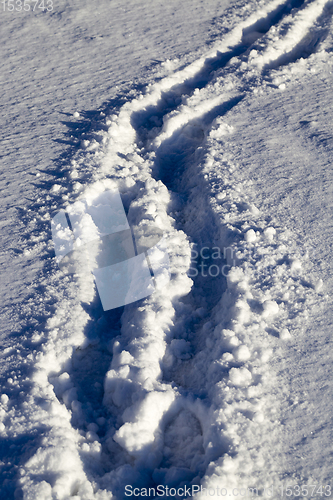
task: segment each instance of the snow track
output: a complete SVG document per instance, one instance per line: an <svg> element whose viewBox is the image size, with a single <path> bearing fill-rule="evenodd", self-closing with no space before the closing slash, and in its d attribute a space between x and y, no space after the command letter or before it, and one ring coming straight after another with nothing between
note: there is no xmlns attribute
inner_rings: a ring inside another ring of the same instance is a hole
<svg viewBox="0 0 333 500"><path fill-rule="evenodd" d="M198 485L213 488L224 486L231 493L234 488L257 488L260 493L280 480L277 460L279 433L279 390L268 360L291 335L296 315L302 323L306 302L315 292L316 284L307 283L302 274L302 259L291 234L269 225L269 214L261 214L236 176L237 164L223 148L224 137L234 132L227 113L251 94L283 90L285 83L279 72L320 51L332 17L332 1L263 1L260 10L238 23L204 58L148 87L146 93L124 104L118 112L105 117L95 136L83 143L84 151L73 160L67 177L56 183L51 194L56 202L65 195L65 204L80 199L92 203L103 191L118 188L130 223L149 224L152 220L163 232L168 249L172 280L145 300L103 314L91 276L64 277L53 262L50 274L45 276L45 294L51 306L45 331L33 333L31 342L39 346L27 358L32 377L10 383L22 394L23 402L16 408L3 403L4 429L28 432L38 435L37 449L28 447L17 488L17 498L45 500L124 498L125 485L151 489L159 485L174 487ZM209 267L229 270L209 277Z"/></svg>

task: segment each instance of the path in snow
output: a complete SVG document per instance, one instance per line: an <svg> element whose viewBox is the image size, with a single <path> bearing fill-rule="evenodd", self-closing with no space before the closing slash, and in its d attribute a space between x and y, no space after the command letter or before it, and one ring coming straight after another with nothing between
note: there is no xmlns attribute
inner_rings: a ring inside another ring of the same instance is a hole
<svg viewBox="0 0 333 500"><path fill-rule="evenodd" d="M1 276L1 388L11 399L5 410L21 404L17 396L31 372L32 359L27 357L40 347L34 336L44 329L47 318L53 314L57 301L66 300L66 296L57 296L46 292L48 277L54 268L51 262L53 252L50 229L50 216L64 200L51 191L57 179L65 176L72 156L76 154L82 140L98 135L96 127L108 128L100 121L100 112L95 110L105 102L118 107L151 81L166 76L170 64L174 68L191 61L206 49L207 38L214 39L218 33L211 20L222 13L229 0L211 0L209 5L191 1L159 3L154 0L149 1L131 0L127 2L102 0L96 5L88 1L60 0L53 3L53 13L47 14L38 9L31 11L2 12L1 19L2 46L0 75L2 94L0 121L1 198L0 202L2 247L0 256ZM33 451L33 442L38 448L38 422L27 423L3 435L1 443L1 494L10 499L15 488L19 464L24 462ZM72 120L75 110L83 111L80 120ZM22 419L29 420L28 412L23 410ZM173 59L182 53L182 60Z"/></svg>
<svg viewBox="0 0 333 500"><path fill-rule="evenodd" d="M6 418L12 417L12 427L19 431L20 419L28 416L32 430L37 420L43 429L39 446L22 467L20 485L27 498L69 498L91 499L123 498L125 484L141 487L195 485L229 488L256 487L262 494L265 487L279 484L282 467L278 441L281 436L279 393L276 375L271 369L270 358L282 354L281 340L287 340L295 322L305 325L305 312L316 293L317 282L307 283L302 275L302 258L290 232L270 226L269 214L260 212L236 175L237 164L232 154L225 150L224 142L233 131L233 124L225 121L230 113L253 95L284 90L285 82L274 83L274 71L307 58L329 60L329 54L321 51L331 17L330 3L319 0L311 2L263 2L262 8L240 23L205 57L149 87L146 94L124 104L117 113L102 116L100 130L83 144L85 151L72 160L68 177L52 186L54 199L67 194L71 203L77 199L88 200L92 206L102 191L117 187L121 193L129 222L147 224L153 220L163 232L168 246L172 278L170 283L146 299L120 309L103 313L90 276L63 277L53 262L45 293L53 307L45 331L33 334L36 344L43 342L42 349L32 354L33 384L26 380L28 395L18 411L8 410ZM193 250L224 248L218 261L219 266L231 266L227 276L189 278L188 271L193 265Z"/></svg>

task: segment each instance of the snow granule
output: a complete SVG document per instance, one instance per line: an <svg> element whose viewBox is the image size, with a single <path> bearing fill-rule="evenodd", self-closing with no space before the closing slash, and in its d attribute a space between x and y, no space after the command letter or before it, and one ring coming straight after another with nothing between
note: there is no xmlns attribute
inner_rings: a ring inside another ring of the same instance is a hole
<svg viewBox="0 0 333 500"><path fill-rule="evenodd" d="M263 310L262 317L267 318L274 316L279 313L279 306L275 301L271 300L268 300L263 303Z"/></svg>
<svg viewBox="0 0 333 500"><path fill-rule="evenodd" d="M1 402L3 405L7 405L7 404L9 400L9 398L7 394L2 394L0 400L1 398Z"/></svg>
<svg viewBox="0 0 333 500"><path fill-rule="evenodd" d="M252 380L252 376L250 371L247 368L243 367L241 368L231 368L230 372L229 373L229 380L232 385L240 387L246 387L250 384Z"/></svg>
<svg viewBox="0 0 333 500"><path fill-rule="evenodd" d="M251 229L247 231L245 235L245 240L249 243L254 243L252 242L256 241L256 234L254 230L252 229Z"/></svg>
<svg viewBox="0 0 333 500"><path fill-rule="evenodd" d="M284 328L279 334L279 338L282 340L287 340L291 338L291 335L288 329L286 328Z"/></svg>
<svg viewBox="0 0 333 500"><path fill-rule="evenodd" d="M319 279L315 285L315 290L317 293L321 291L323 287L323 280L321 279Z"/></svg>
<svg viewBox="0 0 333 500"><path fill-rule="evenodd" d="M265 237L270 241L273 241L274 237L276 233L276 232L275 228L271 227L269 227L265 229L264 232Z"/></svg>
<svg viewBox="0 0 333 500"><path fill-rule="evenodd" d="M246 361L250 359L251 355L250 351L246 345L242 344L235 349L233 351L233 356L234 356L236 361L241 362L242 362Z"/></svg>

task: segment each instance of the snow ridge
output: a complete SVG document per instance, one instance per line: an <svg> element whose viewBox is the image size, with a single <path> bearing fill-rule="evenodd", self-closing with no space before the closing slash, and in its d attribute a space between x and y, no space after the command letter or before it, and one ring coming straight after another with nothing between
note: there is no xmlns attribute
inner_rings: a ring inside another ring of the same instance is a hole
<svg viewBox="0 0 333 500"><path fill-rule="evenodd" d="M278 338L287 341L292 332L294 314L303 315L302 305L313 292L315 285L305 287L302 275L302 261L289 234L271 226L246 194L246 190L236 178L237 164L223 149L223 136L233 133L233 126L227 122L228 111L248 95L279 87L273 83L270 69L294 62L317 51L325 33L320 18L332 3L321 0L294 2L271 1L240 23L203 58L148 88L146 94L123 105L118 113L103 118L105 124L93 140L83 143L84 155L73 160L69 174L75 197L93 202L103 191L117 188L121 193L129 222L149 225L153 221L163 232L169 251L171 281L148 298L119 310L103 314L96 298L92 276L63 277L54 264L46 285L47 293L56 304L43 333L35 332L32 341L39 346L28 358L33 376L16 386L27 391L21 409L8 408L8 402L3 399L4 433L19 429L21 420L28 419L31 431L38 424L43 434L38 450L23 464L17 492L23 492L25 499L97 499L123 498L125 485L141 487L196 485L213 488L222 485L228 489L256 487L262 492L278 479L278 468L270 454L273 445L277 445L279 426L274 373L270 371L269 361ZM219 266L229 270L214 277L188 271L193 268L193 253L200 254L203 249L220 249ZM67 180L53 186L53 193L64 196L64 207L69 200ZM97 382L88 382L82 362L93 364L89 376Z"/></svg>

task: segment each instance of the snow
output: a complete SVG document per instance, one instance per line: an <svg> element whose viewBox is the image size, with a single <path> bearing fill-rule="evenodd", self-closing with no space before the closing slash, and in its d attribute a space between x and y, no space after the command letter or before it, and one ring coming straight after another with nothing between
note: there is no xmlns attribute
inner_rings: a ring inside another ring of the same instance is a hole
<svg viewBox="0 0 333 500"><path fill-rule="evenodd" d="M257 236L254 230L252 229L251 229L247 231L245 235L245 240L249 243L254 243L256 240Z"/></svg>
<svg viewBox="0 0 333 500"><path fill-rule="evenodd" d="M246 387L251 384L252 376L250 371L246 368L241 367L243 368L231 368L229 372L229 379L231 384L235 386L244 387L242 386Z"/></svg>
<svg viewBox="0 0 333 500"><path fill-rule="evenodd" d="M280 339L283 340L289 340L291 337L289 330L286 328L284 328L279 334Z"/></svg>
<svg viewBox="0 0 333 500"><path fill-rule="evenodd" d="M2 129L11 133L5 139L2 212L3 251L1 257L4 270L1 289L3 309L0 415L2 491L3 498L104 500L125 498L129 490L143 496L159 487L181 491L189 487L192 499L202 498L200 488L217 498L222 487L230 499L254 487L262 497L281 498L281 487L314 484L331 485L332 343L332 171L331 167L332 5L328 0L280 0L164 3L133 0L127 3L61 2L52 13L12 15L4 25L3 97L6 103ZM62 119L68 130L66 140L59 139Z"/></svg>

